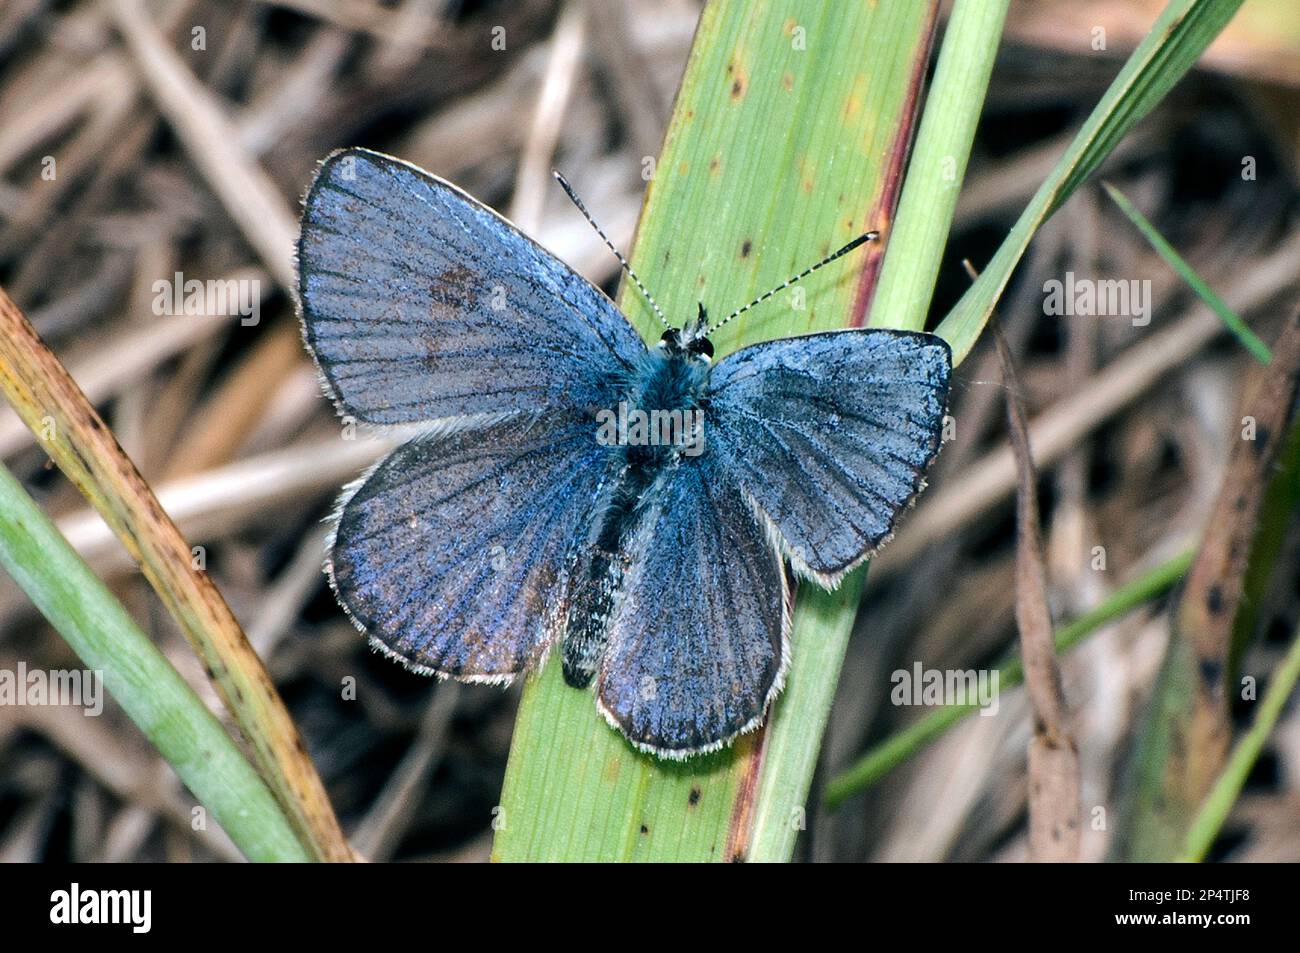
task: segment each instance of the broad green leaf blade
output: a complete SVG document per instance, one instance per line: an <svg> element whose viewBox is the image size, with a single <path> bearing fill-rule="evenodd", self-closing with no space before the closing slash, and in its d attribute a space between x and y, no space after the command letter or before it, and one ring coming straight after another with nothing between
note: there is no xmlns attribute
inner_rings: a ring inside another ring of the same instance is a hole
<svg viewBox="0 0 1300 953"><path fill-rule="evenodd" d="M1147 36L1133 53L1047 179L1042 184L1001 246L979 277L937 329L951 344L955 362L960 362L970 351L1037 228L1093 173L1135 123L1147 114L1190 68L1237 11L1243 0L1171 0Z"/></svg>
<svg viewBox="0 0 1300 953"><path fill-rule="evenodd" d="M104 685L250 861L305 861L309 858L274 797L218 721L79 556L6 468L0 465L0 562L90 670L100 673Z"/></svg>
<svg viewBox="0 0 1300 953"><path fill-rule="evenodd" d="M699 301L720 317L868 229L889 225L930 48L938 3L745 2L726 0L706 6L644 210L633 263L671 319L679 323L693 316ZM497 821L494 857L504 860L711 860L788 858L798 820L785 805L803 803L862 580L860 572L832 595L805 586L798 595L791 678L766 727L725 751L676 764L638 754L596 714L591 693L566 688L555 663L525 688ZM753 341L862 323L875 283L879 251L869 245L735 321L714 338L720 356ZM645 336L654 341L661 331L652 312L626 292L621 303Z"/></svg>

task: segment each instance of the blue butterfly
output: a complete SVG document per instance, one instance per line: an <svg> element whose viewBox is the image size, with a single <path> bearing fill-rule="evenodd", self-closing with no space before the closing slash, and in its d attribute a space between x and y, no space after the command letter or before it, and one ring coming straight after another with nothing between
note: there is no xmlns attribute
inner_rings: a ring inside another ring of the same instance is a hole
<svg viewBox="0 0 1300 953"><path fill-rule="evenodd" d="M325 159L306 197L298 248L299 296L305 339L339 412L371 425L419 425L424 428L343 492L326 567L339 602L377 648L417 672L499 685L538 668L557 645L568 684L593 687L599 711L638 749L672 759L716 749L760 725L788 670L791 590L785 567L823 587L832 587L885 543L939 448L951 366L950 348L934 335L890 330L845 330L770 341L744 348L713 365L705 310L650 348L605 295L501 217L449 183L388 155L348 148Z"/></svg>

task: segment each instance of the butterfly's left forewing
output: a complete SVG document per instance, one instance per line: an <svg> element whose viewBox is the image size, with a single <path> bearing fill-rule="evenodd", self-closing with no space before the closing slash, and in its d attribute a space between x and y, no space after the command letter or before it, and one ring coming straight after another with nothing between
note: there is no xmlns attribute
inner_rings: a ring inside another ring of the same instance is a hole
<svg viewBox="0 0 1300 953"><path fill-rule="evenodd" d="M611 378L625 373L645 350L638 334L605 295L501 217L454 186L402 161L362 149L347 149L326 158L306 196L298 249L299 297L306 340L342 412L372 424L400 424L607 402Z"/></svg>

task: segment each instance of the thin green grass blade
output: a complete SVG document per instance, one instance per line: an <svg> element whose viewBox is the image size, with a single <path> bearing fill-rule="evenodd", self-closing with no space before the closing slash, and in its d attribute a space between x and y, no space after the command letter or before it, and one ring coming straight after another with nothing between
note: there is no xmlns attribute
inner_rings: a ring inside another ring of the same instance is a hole
<svg viewBox="0 0 1300 953"><path fill-rule="evenodd" d="M1242 398L1239 412L1249 411L1257 431L1243 432L1227 457L1223 478L1184 591L1171 618L1169 642L1117 794L1119 820L1111 849L1112 860L1149 862L1175 860L1187 854L1190 832L1197 823L1211 823L1203 811L1226 811L1228 795L1220 785L1231 759L1232 700L1248 701L1245 651L1265 620L1266 593L1292 581L1286 573L1287 531L1300 511L1300 422L1294 413L1300 364L1300 316L1292 315L1273 344L1273 358ZM1203 827L1195 837L1212 837Z"/></svg>
<svg viewBox="0 0 1300 953"><path fill-rule="evenodd" d="M1235 335L1243 346L1262 364L1268 364L1272 358L1271 350L1227 304L1204 281L1164 238L1155 227L1131 202L1122 192L1110 183L1102 182L1103 187L1111 198L1163 259L1219 317L1231 333Z"/></svg>
<svg viewBox="0 0 1300 953"><path fill-rule="evenodd" d="M702 300L715 316L725 314L867 229L889 225L938 10L935 3L742 2L727 0L705 8L639 230L633 263L669 316L680 324ZM801 589L796 609L794 660L788 684L764 731L751 734L726 751L673 765L637 753L597 715L590 693L567 688L553 663L525 688L496 824L495 857L502 860L674 860L787 859L800 817L785 805L803 803L862 579L860 572L832 595ZM787 292L729 325L713 340L720 356L750 342L862 322L875 284L879 252L870 247L814 275L798 293ZM644 335L653 341L660 332L653 314L626 293L622 304Z"/></svg>
<svg viewBox="0 0 1300 953"><path fill-rule="evenodd" d="M1300 630L1297 630L1287 654L1274 670L1251 727L1237 742L1221 774L1191 823L1181 860L1198 862L1204 859L1242 790L1249 775L1264 747L1300 677Z"/></svg>
<svg viewBox="0 0 1300 953"><path fill-rule="evenodd" d="M824 799L827 808L835 808L852 796L866 789L913 756L980 707L975 704L951 704L937 710L879 743L827 784ZM1057 654L1063 654L1103 627L1173 588L1184 577L1196 552L1189 549L1144 573L1111 593L1104 601L1069 624L1057 628L1054 639ZM1023 680L1023 667L1017 657L999 670L999 692L1019 686Z"/></svg>
<svg viewBox="0 0 1300 953"><path fill-rule="evenodd" d="M278 692L231 610L207 574L195 568L191 547L159 504L154 493L79 387L7 293L0 287L0 391L38 439L51 460L94 507L131 556L203 663L205 671L236 723L266 781L316 859L344 861L353 859L322 783Z"/></svg>
<svg viewBox="0 0 1300 953"><path fill-rule="evenodd" d="M0 562L91 671L100 673L103 684L245 855L254 861L307 861L307 854L272 794L221 725L68 543L7 469L0 465Z"/></svg>
<svg viewBox="0 0 1300 953"><path fill-rule="evenodd" d="M952 345L955 362L960 362L970 351L1038 227L1092 174L1134 124L1147 114L1192 66L1200 55L1232 18L1244 0L1171 0L1143 41L1138 46L1046 180L1042 184L1001 246L979 277L937 329Z"/></svg>

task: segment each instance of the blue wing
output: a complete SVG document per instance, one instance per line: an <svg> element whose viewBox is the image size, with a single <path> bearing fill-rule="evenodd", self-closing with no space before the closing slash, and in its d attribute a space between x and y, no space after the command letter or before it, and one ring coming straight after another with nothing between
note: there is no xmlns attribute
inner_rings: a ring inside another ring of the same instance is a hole
<svg viewBox="0 0 1300 953"><path fill-rule="evenodd" d="M505 682L538 664L563 626L567 601L567 577L578 545L585 539L610 457L596 442L589 419L577 414L515 415L481 426L415 439L389 454L341 503L328 568L336 592L353 620L371 636L372 643L417 671L473 681Z"/></svg>
<svg viewBox="0 0 1300 953"><path fill-rule="evenodd" d="M597 703L604 716L636 746L663 757L680 758L721 747L736 736L757 726L780 688L788 658L789 592L781 557L742 491L704 455L669 469L646 497L647 509L627 553L628 571L610 618L609 636L596 683Z"/></svg>
<svg viewBox="0 0 1300 953"><path fill-rule="evenodd" d="M305 338L341 410L369 423L396 424L480 414L607 402L610 379L624 373L645 349L637 333L602 293L491 210L448 183L396 159L358 148L333 153L324 161L306 197L298 250L299 294Z"/></svg>
<svg viewBox="0 0 1300 953"><path fill-rule="evenodd" d="M889 539L898 516L923 485L923 475L939 449L952 360L947 344L935 335L891 330L847 330L770 341L742 349L721 361L711 373L706 421L709 450L736 479L774 527L795 570L829 587Z"/></svg>

